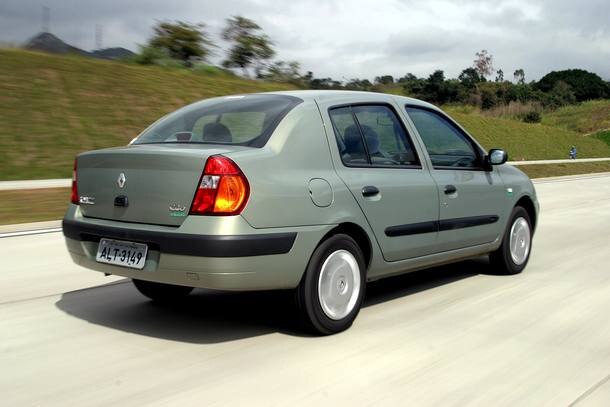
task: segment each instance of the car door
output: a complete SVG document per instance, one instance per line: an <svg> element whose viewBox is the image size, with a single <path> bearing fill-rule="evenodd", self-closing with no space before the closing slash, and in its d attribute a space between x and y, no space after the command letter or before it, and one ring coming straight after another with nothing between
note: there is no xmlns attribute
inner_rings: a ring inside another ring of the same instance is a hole
<svg viewBox="0 0 610 407"><path fill-rule="evenodd" d="M486 171L484 164L484 152L466 133L449 118L439 111L424 107L407 105L406 111L426 149L432 168L431 173L438 187L440 203L438 251L445 251L463 248L491 242L498 238L506 221L502 209L505 205L507 191L498 173L490 170Z"/></svg>
<svg viewBox="0 0 610 407"><path fill-rule="evenodd" d="M374 233L386 261L396 261L425 255L434 252L437 239L435 224L438 218L438 208L439 200L437 188L428 170L424 167L403 123L399 118L393 106L388 104L359 104L348 106L331 107L328 111L328 119L335 135L340 157L340 164L336 166L337 172L357 201Z"/></svg>

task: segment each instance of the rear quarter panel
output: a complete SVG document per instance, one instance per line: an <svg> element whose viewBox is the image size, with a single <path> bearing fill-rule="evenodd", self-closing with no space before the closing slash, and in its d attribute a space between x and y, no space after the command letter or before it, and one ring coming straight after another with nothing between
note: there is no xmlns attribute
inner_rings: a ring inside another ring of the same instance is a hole
<svg viewBox="0 0 610 407"><path fill-rule="evenodd" d="M255 228L293 227L315 225L333 225L345 222L353 222L363 226L367 225L361 212L350 193L337 175L334 169L324 128L317 105L312 101L306 101L291 111L278 126L264 148L226 154L238 164L248 179L251 189L250 197L242 215L247 222ZM309 186L311 179L322 179L328 183L329 202L328 206L318 206L313 202Z"/></svg>

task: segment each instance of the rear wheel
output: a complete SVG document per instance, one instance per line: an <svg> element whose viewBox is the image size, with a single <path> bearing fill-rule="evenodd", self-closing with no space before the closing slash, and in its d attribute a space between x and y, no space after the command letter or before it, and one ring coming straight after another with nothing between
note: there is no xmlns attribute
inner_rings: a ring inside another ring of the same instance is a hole
<svg viewBox="0 0 610 407"><path fill-rule="evenodd" d="M490 254L490 260L495 271L501 274L519 274L526 266L530 257L532 241L532 229L530 217L527 212L523 207L518 206L513 209L507 226L502 243L499 249Z"/></svg>
<svg viewBox="0 0 610 407"><path fill-rule="evenodd" d="M317 333L327 335L340 332L350 327L359 312L364 296L366 283L365 274L365 261L361 250L357 244L349 235L339 234L331 237L320 244L313 253L301 282L297 290L297 303L305 322Z"/></svg>
<svg viewBox="0 0 610 407"><path fill-rule="evenodd" d="M187 296L193 289L193 287L181 286L134 279L132 281L139 292L145 296L156 302L163 303L171 303L179 300Z"/></svg>

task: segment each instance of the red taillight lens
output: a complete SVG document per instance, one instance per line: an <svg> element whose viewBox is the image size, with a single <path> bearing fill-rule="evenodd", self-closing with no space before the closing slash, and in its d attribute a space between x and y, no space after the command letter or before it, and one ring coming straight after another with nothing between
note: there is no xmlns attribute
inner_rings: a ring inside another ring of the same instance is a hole
<svg viewBox="0 0 610 407"><path fill-rule="evenodd" d="M77 161L75 157L72 176L71 195L71 203L78 205L79 203L79 198L77 186Z"/></svg>
<svg viewBox="0 0 610 407"><path fill-rule="evenodd" d="M213 156L208 158L190 210L190 214L205 215L235 215L240 213L245 205L249 196L249 185L245 176L234 162L227 157L219 156Z"/></svg>

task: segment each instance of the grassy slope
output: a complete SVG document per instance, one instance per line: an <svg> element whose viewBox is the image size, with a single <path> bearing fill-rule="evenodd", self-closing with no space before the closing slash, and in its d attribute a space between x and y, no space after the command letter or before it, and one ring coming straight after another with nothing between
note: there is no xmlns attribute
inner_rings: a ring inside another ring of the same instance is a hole
<svg viewBox="0 0 610 407"><path fill-rule="evenodd" d="M186 70L148 67L74 57L55 56L18 50L0 50L0 164L0 180L69 177L73 158L76 153L92 149L125 144L149 124L164 114L190 102L208 97L227 94L286 89L287 85L246 80L228 75L195 73ZM487 148L500 147L507 149L512 160L565 158L570 145L577 145L580 157L610 156L610 145L595 137L584 137L569 129L488 117L463 108L450 107L449 112ZM574 108L593 109L596 126L605 123L602 116L609 103L591 102ZM571 115L569 107L545 119L546 123L559 126ZM398 92L395 86L383 90L390 92ZM587 116L586 112L575 116ZM580 131L580 125L574 128Z"/></svg>
<svg viewBox="0 0 610 407"><path fill-rule="evenodd" d="M610 146L598 139L585 136L572 131L540 124L529 124L513 120L484 116L475 111L469 112L456 107L450 107L446 109L453 118L461 124L487 148L497 147L505 149L509 154L509 160L559 159L568 157L569 148L573 145L577 145L579 158L592 157L610 157Z"/></svg>
<svg viewBox="0 0 610 407"><path fill-rule="evenodd" d="M562 128L584 134L595 132L596 130L610 129L610 100L598 100L581 103L577 105L563 107L554 112L543 115L543 124Z"/></svg>
<svg viewBox="0 0 610 407"><path fill-rule="evenodd" d="M0 50L0 158L0 180L69 177L74 155L80 151L125 144L152 122L167 113L190 102L218 95L286 89L285 85L246 80L225 74L199 74L180 69L166 69L158 67L147 67L76 57L55 56L18 50Z"/></svg>

